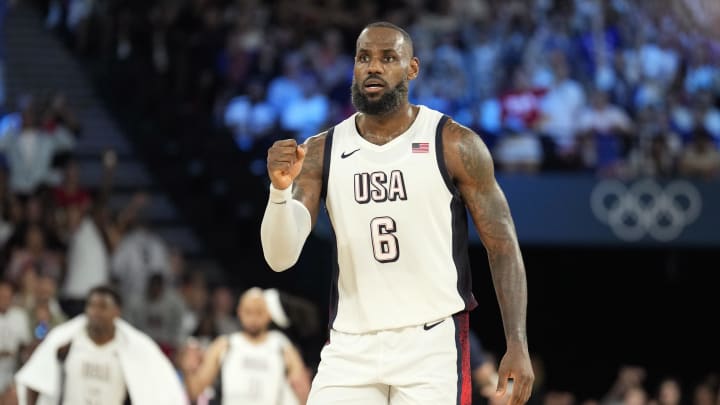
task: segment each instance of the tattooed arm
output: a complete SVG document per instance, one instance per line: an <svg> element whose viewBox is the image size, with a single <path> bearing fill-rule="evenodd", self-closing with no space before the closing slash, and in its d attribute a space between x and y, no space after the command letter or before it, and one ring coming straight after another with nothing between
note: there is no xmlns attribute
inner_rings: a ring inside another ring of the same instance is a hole
<svg viewBox="0 0 720 405"><path fill-rule="evenodd" d="M294 265L297 261L305 241L317 219L319 209L322 184L322 171L325 134L310 138L304 145L298 145L294 139L276 141L268 151L267 166L271 184L270 193L261 227L261 241L265 258L270 267L276 271L283 271Z"/></svg>
<svg viewBox="0 0 720 405"><path fill-rule="evenodd" d="M487 252L493 281L503 321L507 350L499 366L498 394L503 395L506 390L508 379L513 379L512 393L508 405L521 405L529 399L534 378L528 351L526 332L526 318L527 292L525 270L515 231L514 225L506 199L495 178L492 158L487 148L478 135L469 129L449 120L445 127L443 133L444 156L449 173L458 189L468 209Z"/></svg>
<svg viewBox="0 0 720 405"><path fill-rule="evenodd" d="M324 145L326 137L326 133L309 138L305 144L306 153L302 169L294 182L293 198L303 203L310 213L313 227L316 222L319 210L322 185L323 162L324 152Z"/></svg>

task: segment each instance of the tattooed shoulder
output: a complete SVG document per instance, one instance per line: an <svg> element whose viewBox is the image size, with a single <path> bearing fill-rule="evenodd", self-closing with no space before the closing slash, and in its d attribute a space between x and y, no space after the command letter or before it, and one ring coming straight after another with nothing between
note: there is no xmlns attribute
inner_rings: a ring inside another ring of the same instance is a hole
<svg viewBox="0 0 720 405"><path fill-rule="evenodd" d="M450 119L444 129L444 134L445 158L452 176L457 179L462 179L478 181L483 181L488 175L492 176L492 160L489 152L486 146L479 136L472 130Z"/></svg>

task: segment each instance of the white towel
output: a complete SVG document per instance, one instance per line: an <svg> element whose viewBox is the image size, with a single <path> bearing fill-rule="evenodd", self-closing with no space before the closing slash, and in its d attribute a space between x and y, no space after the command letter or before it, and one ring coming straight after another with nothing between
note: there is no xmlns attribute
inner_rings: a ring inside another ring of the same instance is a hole
<svg viewBox="0 0 720 405"><path fill-rule="evenodd" d="M173 366L154 341L121 319L115 321L117 337L121 348L119 357L130 398L133 405L185 405L189 403L179 377ZM87 325L87 321L85 315L80 315L63 324L53 328L42 343L37 347L28 361L15 375L20 405L26 405L26 388L31 388L40 394L36 405L55 405L59 402L60 388L60 365L57 359L57 350L68 342Z"/></svg>

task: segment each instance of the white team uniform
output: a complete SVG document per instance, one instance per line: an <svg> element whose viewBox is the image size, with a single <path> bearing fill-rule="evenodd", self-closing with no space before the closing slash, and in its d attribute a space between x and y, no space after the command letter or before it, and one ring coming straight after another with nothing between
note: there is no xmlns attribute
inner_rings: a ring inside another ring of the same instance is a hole
<svg viewBox="0 0 720 405"><path fill-rule="evenodd" d="M118 354L118 343L117 338L103 345L99 346L92 341L83 327L82 332L72 339L68 354L63 365L64 381L62 405L122 405L127 398L127 389Z"/></svg>
<svg viewBox="0 0 720 405"><path fill-rule="evenodd" d="M389 397L392 404L440 404L463 403L469 383L464 376L467 339L467 312L477 305L472 293L467 245L467 219L466 208L445 167L441 134L446 119L438 112L421 105L418 114L408 130L387 144L377 146L367 141L358 133L354 115L328 131L325 145L323 195L336 238L336 260L331 295L330 343L323 349L321 363L311 391L310 405L386 403Z"/></svg>
<svg viewBox="0 0 720 405"><path fill-rule="evenodd" d="M0 393L4 392L7 387L12 383L13 375L17 366L16 355L22 345L28 345L31 341L29 322L26 311L18 307L11 307L5 312L0 314L0 352L5 352L12 353L11 355L0 357Z"/></svg>
<svg viewBox="0 0 720 405"><path fill-rule="evenodd" d="M222 405L298 405L298 401L287 380L284 353L285 348L291 344L285 335L277 331L269 331L266 340L258 344L251 342L240 333L233 334L228 337L229 343L227 351L222 357L221 375Z"/></svg>

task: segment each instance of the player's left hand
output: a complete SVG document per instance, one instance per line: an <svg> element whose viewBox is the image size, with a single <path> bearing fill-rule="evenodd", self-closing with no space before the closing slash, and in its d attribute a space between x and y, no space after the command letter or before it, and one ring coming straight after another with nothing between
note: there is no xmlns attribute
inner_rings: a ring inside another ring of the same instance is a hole
<svg viewBox="0 0 720 405"><path fill-rule="evenodd" d="M510 405L522 405L527 402L532 392L534 379L534 374L528 352L525 347L519 345L517 346L510 346L501 360L498 370L498 382L496 396L504 396L507 392L509 380L512 380L512 389L507 404Z"/></svg>

